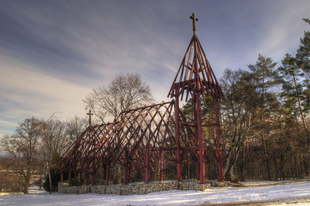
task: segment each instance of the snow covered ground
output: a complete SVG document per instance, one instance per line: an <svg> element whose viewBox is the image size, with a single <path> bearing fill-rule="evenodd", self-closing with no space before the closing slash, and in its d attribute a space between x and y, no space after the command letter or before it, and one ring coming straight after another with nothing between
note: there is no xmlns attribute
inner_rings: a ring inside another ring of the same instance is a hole
<svg viewBox="0 0 310 206"><path fill-rule="evenodd" d="M186 191L177 190L158 192L142 195L104 195L88 193L89 194L68 194L54 193L50 194L43 191L31 191L31 194L26 195L18 194L2 194L0 197L0 206L5 205L41 205L45 206L50 205L85 205L89 206L98 205L197 205L223 203L248 202L251 201L274 201L272 205L287 205L283 199L296 203L288 206L296 205L301 206L310 205L310 181L306 181L304 182L299 182L265 186L253 187L244 187L240 188L232 187L214 188L203 191L196 191L192 190ZM301 199L303 203L298 203Z"/></svg>

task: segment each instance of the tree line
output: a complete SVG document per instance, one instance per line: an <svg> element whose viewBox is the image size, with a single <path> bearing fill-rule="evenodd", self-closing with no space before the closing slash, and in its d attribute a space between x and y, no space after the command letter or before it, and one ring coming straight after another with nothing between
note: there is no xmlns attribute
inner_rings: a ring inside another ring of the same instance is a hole
<svg viewBox="0 0 310 206"><path fill-rule="evenodd" d="M256 64L248 65L249 71L239 70L236 71L226 70L221 83L225 97L222 102L222 125L224 145L224 150L226 153L226 164L225 173L227 178L240 180L249 179L265 179L272 180L298 177L309 175L309 146L310 140L309 125L310 95L310 31L305 31L304 36L300 41L300 45L295 56L290 54L286 54L282 61L280 66L269 57L259 55ZM304 19L304 21L310 24L310 19Z"/></svg>

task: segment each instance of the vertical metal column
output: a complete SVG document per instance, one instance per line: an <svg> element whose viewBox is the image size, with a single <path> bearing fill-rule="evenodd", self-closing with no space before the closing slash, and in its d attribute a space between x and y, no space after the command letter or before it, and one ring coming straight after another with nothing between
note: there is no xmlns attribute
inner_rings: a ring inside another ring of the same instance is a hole
<svg viewBox="0 0 310 206"><path fill-rule="evenodd" d="M109 162L106 166L106 184L109 185L110 185L110 167ZM107 154L108 152L107 158L109 158L111 154L110 149L108 149ZM110 148L110 141L108 144L108 148Z"/></svg>
<svg viewBox="0 0 310 206"><path fill-rule="evenodd" d="M199 168L200 184L205 184L205 169L204 150L204 142L203 138L202 121L201 106L201 102L200 93L196 93L195 103L196 105L196 109L197 119L198 135L199 153Z"/></svg>
<svg viewBox="0 0 310 206"><path fill-rule="evenodd" d="M163 150L164 149L160 148L159 161L160 161L159 165L160 163L160 181L163 181L163 156L162 152L163 154Z"/></svg>
<svg viewBox="0 0 310 206"><path fill-rule="evenodd" d="M148 183L149 181L149 149L147 145L147 148L145 150L145 183Z"/></svg>
<svg viewBox="0 0 310 206"><path fill-rule="evenodd" d="M133 171L132 170L132 166L130 162L129 165L129 180L131 184L133 182L132 175Z"/></svg>
<svg viewBox="0 0 310 206"><path fill-rule="evenodd" d="M72 179L71 175L72 171L70 167L69 172L69 186L72 186Z"/></svg>
<svg viewBox="0 0 310 206"><path fill-rule="evenodd" d="M81 171L79 173L79 184L81 187L82 183L82 161L80 161L80 169Z"/></svg>
<svg viewBox="0 0 310 206"><path fill-rule="evenodd" d="M199 148L199 144L198 131L197 116L197 103L196 105L195 101L192 102L194 102L193 107L194 105L194 114L195 130L195 145L198 149ZM199 159L196 163L196 174L197 180L200 180L200 165L199 161L200 163ZM198 153L199 155L199 150Z"/></svg>
<svg viewBox="0 0 310 206"><path fill-rule="evenodd" d="M179 119L180 115L179 108L179 99L177 94L177 97L175 99L175 125L176 145L177 149L176 153L177 157L177 177L179 182L182 182L182 168L180 154L180 124Z"/></svg>
<svg viewBox="0 0 310 206"><path fill-rule="evenodd" d="M129 154L128 153L128 149L126 148L124 156L124 164L123 168L124 172L123 178L124 180L124 184L126 185L128 184L127 177L128 167L127 169L128 164L128 160L127 158Z"/></svg>
<svg viewBox="0 0 310 206"><path fill-rule="evenodd" d="M63 182L63 169L61 169L61 182Z"/></svg>
<svg viewBox="0 0 310 206"><path fill-rule="evenodd" d="M106 165L106 185L110 185L110 166L108 165Z"/></svg>
<svg viewBox="0 0 310 206"><path fill-rule="evenodd" d="M83 185L82 184L82 172L80 172L79 175L79 186Z"/></svg>
<svg viewBox="0 0 310 206"><path fill-rule="evenodd" d="M61 182L63 182L63 158L61 158L61 167L60 171L61 175Z"/></svg>
<svg viewBox="0 0 310 206"><path fill-rule="evenodd" d="M123 166L124 172L123 179L124 177L124 184L127 185L128 184L127 179L127 170L128 170L126 166Z"/></svg>
<svg viewBox="0 0 310 206"><path fill-rule="evenodd" d="M96 172L95 167L95 163L96 159L94 155L93 163L93 167L92 176L92 185L95 185L95 176Z"/></svg>

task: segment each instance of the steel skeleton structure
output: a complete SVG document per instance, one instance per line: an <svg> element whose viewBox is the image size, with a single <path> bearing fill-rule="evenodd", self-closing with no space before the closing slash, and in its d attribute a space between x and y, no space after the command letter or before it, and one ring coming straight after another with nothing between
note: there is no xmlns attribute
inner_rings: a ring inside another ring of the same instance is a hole
<svg viewBox="0 0 310 206"><path fill-rule="evenodd" d="M160 179L163 180L163 161L176 162L176 152L177 146L175 136L176 121L173 113L174 109L174 101L169 102L164 102L160 104L155 104L122 112L113 123L93 126L89 126L88 128L80 137L67 151L62 157L62 165L60 169L63 171L74 171L80 174L81 179L83 174L92 174L92 184L95 185L95 174L99 167L105 167L107 184L109 184L110 176L110 168L117 164L123 166L124 183L127 184L128 176L131 181L133 170L144 169L145 175L145 181L147 184L149 177L149 170L157 163L161 165L160 175ZM195 139L194 134L188 126L179 129L181 140L186 148L195 147ZM191 158L197 161L195 153L190 150ZM185 150L180 152L180 156L185 156ZM181 113L178 119L185 120ZM71 178L69 175L69 182Z"/></svg>
<svg viewBox="0 0 310 206"><path fill-rule="evenodd" d="M171 102L164 102L121 112L113 123L103 124L94 126L90 125L76 141L71 146L64 154L61 158L61 163L57 166L61 171L61 181L63 181L63 171L69 171L69 182L70 186L72 182L71 174L73 171L79 175L81 185L83 177L92 176L92 185L95 185L95 181L96 173L101 166L105 172L106 185L110 185L110 169L117 164L123 167L123 177L124 185L132 181L132 172L138 170L144 170L145 180L148 184L150 171L158 164L160 168L160 180L163 181L163 163L168 162L176 164L178 181L182 181L182 163L186 162L185 157L186 153L191 159L186 161L192 161L196 163L196 169L197 177L203 185L205 182L205 158L208 150L213 151L217 158L218 164L218 174L220 182L224 180L220 134L219 111L219 100L223 95L221 90L196 34L196 23L197 19L192 15L194 33L167 97L174 98ZM186 102L190 96L194 106L194 121L187 123L179 108L179 100L185 96ZM215 104L215 118L214 122L203 122L201 111L201 100L213 100ZM203 127L211 127L215 127L217 143L215 147L206 147L204 141Z"/></svg>

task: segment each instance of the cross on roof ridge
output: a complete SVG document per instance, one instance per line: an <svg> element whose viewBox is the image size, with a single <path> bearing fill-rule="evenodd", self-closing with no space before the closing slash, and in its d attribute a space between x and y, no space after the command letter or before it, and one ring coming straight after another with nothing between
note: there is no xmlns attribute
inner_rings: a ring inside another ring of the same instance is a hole
<svg viewBox="0 0 310 206"><path fill-rule="evenodd" d="M90 112L86 114L89 116L89 126L91 126L91 115L93 115L93 112L92 114L91 110L88 111Z"/></svg>
<svg viewBox="0 0 310 206"><path fill-rule="evenodd" d="M192 16L189 18L193 20L193 32L195 36L196 34L196 21L198 21L198 18L195 17L195 13L192 13Z"/></svg>

